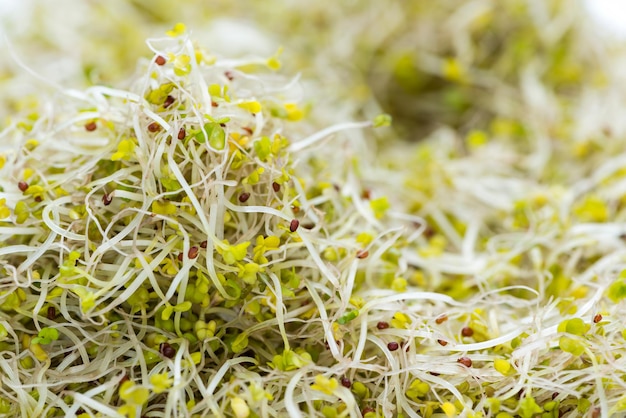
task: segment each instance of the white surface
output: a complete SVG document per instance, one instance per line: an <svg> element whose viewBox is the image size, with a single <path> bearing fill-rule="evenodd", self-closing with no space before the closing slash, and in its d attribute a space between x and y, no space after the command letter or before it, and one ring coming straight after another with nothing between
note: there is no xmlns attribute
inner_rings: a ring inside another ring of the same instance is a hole
<svg viewBox="0 0 626 418"><path fill-rule="evenodd" d="M626 38L626 0L586 0L586 4L592 17L598 21L606 30L613 33L618 36Z"/></svg>

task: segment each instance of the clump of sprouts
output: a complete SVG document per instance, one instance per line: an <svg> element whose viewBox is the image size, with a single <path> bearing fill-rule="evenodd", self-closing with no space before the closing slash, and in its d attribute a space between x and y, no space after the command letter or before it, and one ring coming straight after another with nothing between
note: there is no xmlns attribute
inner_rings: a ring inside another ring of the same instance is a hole
<svg viewBox="0 0 626 418"><path fill-rule="evenodd" d="M236 60L218 57L192 43L183 25L176 25L165 38L148 41L152 56L140 62L140 71L129 89L95 86L85 90L62 90L49 104L17 114L0 135L7 148L0 157L0 369L0 413L5 416L248 417L509 417L608 416L626 410L623 350L626 325L619 314L626 297L622 235L623 156L607 158L608 147L588 147L583 154L559 152L575 145L566 138L557 144L541 135L571 127L567 117L537 123L537 113L518 113L514 122L499 121L491 131L475 131L465 136L443 129L418 148L396 144L373 160L360 130L389 125L391 118L382 114L370 122L343 123L319 130L312 124L297 81L279 75L279 56ZM602 164L582 172L568 170L594 151ZM531 79L528 92L534 99L538 93Z"/></svg>

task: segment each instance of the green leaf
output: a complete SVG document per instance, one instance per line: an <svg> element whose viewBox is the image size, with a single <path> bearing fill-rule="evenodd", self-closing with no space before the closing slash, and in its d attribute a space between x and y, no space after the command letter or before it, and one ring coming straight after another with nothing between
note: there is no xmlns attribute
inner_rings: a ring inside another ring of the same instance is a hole
<svg viewBox="0 0 626 418"><path fill-rule="evenodd" d="M585 347L581 341L564 336L559 339L559 346L562 351L568 352L575 356L579 356L585 351Z"/></svg>
<svg viewBox="0 0 626 418"><path fill-rule="evenodd" d="M232 352L236 354L240 353L246 349L248 345L248 336L244 333L242 333L236 337L231 346L231 348Z"/></svg>
<svg viewBox="0 0 626 418"><path fill-rule="evenodd" d="M530 396L527 396L521 400L520 399L519 405L520 409L519 414L522 418L532 418L536 414L543 412L543 410L536 402L534 398Z"/></svg>
<svg viewBox="0 0 626 418"><path fill-rule="evenodd" d="M359 310L353 310L345 314L336 321L341 325L344 325L349 322L356 318L359 314Z"/></svg>
<svg viewBox="0 0 626 418"><path fill-rule="evenodd" d="M607 291L607 295L613 302L617 303L626 297L626 278L619 277L614 283L610 285Z"/></svg>
<svg viewBox="0 0 626 418"><path fill-rule="evenodd" d="M33 340L34 343L44 344L48 344L52 341L58 340L59 336L59 331L55 328L46 327L41 329L38 334L38 337L34 338ZM34 340L38 340L38 342L34 341Z"/></svg>
<svg viewBox="0 0 626 418"><path fill-rule="evenodd" d="M204 125L204 130L206 134L202 131L195 134L195 139L200 143L204 143L208 141L209 145L214 149L221 150L225 148L226 137L224 129L216 122L209 122Z"/></svg>
<svg viewBox="0 0 626 418"><path fill-rule="evenodd" d="M375 117L373 121L373 127L377 128L378 127L386 127L390 126L392 122L392 118L390 115L386 114L380 114Z"/></svg>
<svg viewBox="0 0 626 418"><path fill-rule="evenodd" d="M255 141L253 145L256 153L258 157L261 161L267 161L267 160L271 153L271 143L269 138L264 136L259 140Z"/></svg>

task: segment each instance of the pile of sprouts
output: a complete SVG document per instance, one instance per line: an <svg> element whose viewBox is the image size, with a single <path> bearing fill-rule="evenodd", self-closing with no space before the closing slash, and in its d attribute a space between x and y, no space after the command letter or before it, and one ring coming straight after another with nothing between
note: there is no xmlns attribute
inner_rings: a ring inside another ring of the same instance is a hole
<svg viewBox="0 0 626 418"><path fill-rule="evenodd" d="M441 117L420 144L397 140L384 113L368 121L318 125L331 114L367 113L349 104L339 110L337 97L349 98L368 75L355 75L357 83L339 90L336 97L307 98L299 78L282 74L280 57L226 58L202 48L179 23L162 38L148 40L150 54L138 62L137 74L121 88L98 85L82 89L60 89L48 100L18 102L0 134L0 386L0 416L13 417L392 417L607 417L626 412L625 320L621 315L626 299L626 199L626 129L616 117L626 97L620 83L621 60L600 47L593 51L605 68L575 64L582 41L571 34L562 53L553 49L577 21L572 13L558 20L555 10L524 9L518 2L494 2L472 1L475 21L459 26L458 37L438 51L384 55L392 71L372 78L371 87L394 113L406 104L404 135L412 120L410 104L415 103L419 112ZM540 43L532 29L527 37L555 62L501 52L496 35L510 26L489 24L501 8L512 16L555 22ZM446 8L428 10L416 3L406 15L443 16ZM351 28L355 34L372 22L365 11ZM398 52L398 45L368 38L367 43ZM411 85L412 75L427 74L424 84ZM399 17L396 2L384 16ZM321 7L318 21L332 20Z"/></svg>

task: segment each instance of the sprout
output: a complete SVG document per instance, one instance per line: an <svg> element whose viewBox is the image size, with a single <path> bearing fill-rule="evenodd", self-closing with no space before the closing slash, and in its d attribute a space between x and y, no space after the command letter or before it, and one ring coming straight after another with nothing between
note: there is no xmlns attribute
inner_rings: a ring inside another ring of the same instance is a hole
<svg viewBox="0 0 626 418"><path fill-rule="evenodd" d="M307 4L265 24L296 29L309 28L310 42L287 53L312 71L321 68L323 82L307 79L305 101L297 79L281 76L280 50L271 57L223 58L194 44L182 23L174 26L165 37L147 41L151 53L139 62L137 76L123 83L62 91L43 103L9 103L12 115L3 126L0 162L0 271L0 336L6 380L0 399L0 412L9 416L199 416L258 417L311 415L338 416L512 416L623 413L624 325L619 319L624 297L622 234L624 178L622 128L615 122L623 92L613 57L622 56L575 26L577 10L534 0L527 5L479 0L460 15L447 2L417 6L394 1L363 12L356 0L339 26L326 2ZM130 58L113 43L90 48L130 69ZM332 38L340 28L347 41L312 55L310 46ZM109 76L110 63L83 73ZM394 129L371 130L392 123L380 106L393 113ZM360 102L371 95L374 89L382 105ZM155 18L168 9L154 5ZM356 114L366 122L345 122ZM596 98L601 96L605 105L599 113ZM272 14L287 7L272 3Z"/></svg>

